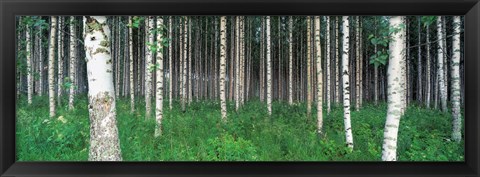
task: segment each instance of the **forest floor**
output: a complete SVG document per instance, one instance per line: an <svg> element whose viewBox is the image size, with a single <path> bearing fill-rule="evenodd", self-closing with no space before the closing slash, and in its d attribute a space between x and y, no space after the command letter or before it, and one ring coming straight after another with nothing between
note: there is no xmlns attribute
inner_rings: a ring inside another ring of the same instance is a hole
<svg viewBox="0 0 480 177"><path fill-rule="evenodd" d="M352 108L351 116L354 145L353 152L346 148L343 121L343 106L332 107L332 112L328 116L324 108L324 135L316 135L316 111L313 105L311 117L306 115L306 105L302 104L290 106L286 103L274 102L272 108L272 117L268 116L266 104L259 101L248 101L236 114L233 102L228 102L228 124L221 123L219 102L209 101L193 102L187 107L186 112L182 112L179 102L175 102L172 111L168 107L168 100L164 104L163 133L162 138L154 138L154 111L151 118L146 120L144 116L145 108L141 101L136 101L136 112L130 115L130 100L117 98L117 117L123 161L380 161L384 127L386 118L386 102L378 105L366 104L358 111ZM67 111L67 100L63 99L63 106L57 108L57 117L49 118L48 97L34 97L32 105L27 105L25 97L20 98L17 102L16 148L18 161L88 161L89 131L88 100L86 96L79 96L76 101L76 110ZM397 152L399 161L464 161L464 142L458 143L450 141L451 131L451 114L416 106L411 104L401 119Z"/></svg>

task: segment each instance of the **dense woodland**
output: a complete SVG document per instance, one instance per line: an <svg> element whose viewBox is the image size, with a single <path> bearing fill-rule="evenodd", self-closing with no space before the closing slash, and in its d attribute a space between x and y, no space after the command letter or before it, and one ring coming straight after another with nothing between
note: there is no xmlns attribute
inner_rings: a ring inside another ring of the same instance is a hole
<svg viewBox="0 0 480 177"><path fill-rule="evenodd" d="M229 161L316 160L451 161L464 161L463 133L464 69L463 17L457 16L131 16L17 16L17 86L17 158L22 161L50 160L131 161Z"/></svg>

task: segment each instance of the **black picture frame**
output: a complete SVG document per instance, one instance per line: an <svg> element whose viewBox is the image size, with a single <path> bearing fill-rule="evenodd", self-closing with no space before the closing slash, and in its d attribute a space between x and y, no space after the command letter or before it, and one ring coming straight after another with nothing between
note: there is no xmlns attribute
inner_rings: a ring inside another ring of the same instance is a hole
<svg viewBox="0 0 480 177"><path fill-rule="evenodd" d="M480 46L480 4L478 0L227 0L137 0L0 0L1 19L0 24L0 59L0 176L19 176L23 177L32 176L293 176L460 176L467 177L479 176L480 172L479 154L480 146L478 97ZM15 19L15 15L465 15L465 142L465 162L333 162L150 162L31 162L15 162Z"/></svg>

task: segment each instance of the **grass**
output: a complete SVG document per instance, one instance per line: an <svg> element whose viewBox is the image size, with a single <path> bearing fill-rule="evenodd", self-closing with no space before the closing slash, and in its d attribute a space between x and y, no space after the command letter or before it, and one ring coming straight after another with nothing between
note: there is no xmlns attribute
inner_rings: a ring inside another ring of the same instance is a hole
<svg viewBox="0 0 480 177"><path fill-rule="evenodd" d="M273 112L271 117L268 116L266 105L258 100L249 101L236 113L233 101L228 103L228 122L224 125L220 119L220 108L219 101L192 102L186 112L182 112L179 102L175 102L172 110L168 109L168 101L164 102L163 137L154 139L155 118L145 119L145 110L142 101L137 100L135 113L130 115L130 103L128 99L117 99L117 116L123 161L377 161L381 160L381 148L387 107L385 103L377 105L367 104L358 111L352 110L351 117L355 150L351 151L345 146L343 122L343 106L334 106L328 116L324 110L324 135L316 135L316 112L314 108L311 117L306 115L306 104L290 105L283 102L274 102L272 108ZM57 108L57 117L49 118L48 97L34 97L32 105L27 105L25 97L21 97L17 103L17 117L16 134L17 160L22 161L84 161L88 160L89 134L88 100L86 96L79 96L75 102L76 110L67 111L67 99L63 100L63 105ZM402 118L399 133L397 154L400 161L464 161L464 142L458 143L450 141L451 129L451 114L425 108L411 104Z"/></svg>

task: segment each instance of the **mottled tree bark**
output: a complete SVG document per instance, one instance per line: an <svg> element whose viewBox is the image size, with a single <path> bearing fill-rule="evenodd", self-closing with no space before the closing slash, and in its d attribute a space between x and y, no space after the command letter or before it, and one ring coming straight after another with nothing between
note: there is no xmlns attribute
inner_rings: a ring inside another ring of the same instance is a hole
<svg viewBox="0 0 480 177"><path fill-rule="evenodd" d="M220 87L220 91L221 109L222 120L225 121L227 120L227 116L226 97L226 93L225 95L226 87L225 81L226 75L226 16L221 16L220 23L220 84L219 82Z"/></svg>
<svg viewBox="0 0 480 177"><path fill-rule="evenodd" d="M270 35L270 16L267 16L266 19L266 32L267 58L266 57L267 63L267 107L269 115L273 114L272 113L272 92L272 81L271 62L271 47L270 42L271 44Z"/></svg>
<svg viewBox="0 0 480 177"><path fill-rule="evenodd" d="M321 54L320 35L320 19L319 15L314 17L315 23L315 44L316 54L315 52L316 66L317 68L316 73L318 81L317 82L317 133L320 134L322 133L323 119L323 96L322 91L323 87L322 78L323 78L322 73L321 58L322 58Z"/></svg>
<svg viewBox="0 0 480 177"><path fill-rule="evenodd" d="M110 30L106 22L107 20L105 16L84 16L84 42L86 54L87 73L89 89L88 93L89 101L90 127L90 136L89 161L122 161L117 125L115 105L115 98L112 69L112 60L110 52Z"/></svg>
<svg viewBox="0 0 480 177"><path fill-rule="evenodd" d="M48 69L49 99L49 112L50 117L54 117L55 115L55 75L54 77L55 71L55 50L56 42L55 38L57 30L57 17L52 15L51 20L51 25L49 41L49 50L48 65Z"/></svg>
<svg viewBox="0 0 480 177"><path fill-rule="evenodd" d="M70 110L74 109L74 104L75 88L77 85L74 78L75 78L76 72L75 74L76 62L77 58L76 57L76 47L77 49L76 40L75 21L75 17L71 15L70 20L70 51L69 76L70 87L69 90L69 108Z"/></svg>
<svg viewBox="0 0 480 177"><path fill-rule="evenodd" d="M350 50L349 46L349 37L350 39L349 32L349 17L347 16L343 16L342 28L343 30L343 45L342 64L343 96L344 118L344 124L346 140L346 144L349 148L353 149L354 146L353 141L353 136L351 128L350 111L350 89L349 64L349 54Z"/></svg>
<svg viewBox="0 0 480 177"><path fill-rule="evenodd" d="M155 108L156 125L154 135L156 137L158 137L162 135L162 129L163 107L163 77L164 71L163 73L164 68L163 63L163 40L164 42L163 34L163 30L158 30L157 33L156 37L157 41L156 61L157 67L155 68L156 74L156 110ZM157 23L157 28L163 29L163 18L159 16L157 18L156 25Z"/></svg>
<svg viewBox="0 0 480 177"><path fill-rule="evenodd" d="M460 71L459 67L460 63L460 24L461 26L460 16L454 16L453 19L454 24L453 49L453 55L451 67L452 68L451 73L451 82L452 90L451 88L452 102L452 114L453 118L452 123L453 124L452 139L456 142L460 142L462 138L462 131L461 133L462 123L460 105L460 81L461 83L460 75Z"/></svg>

